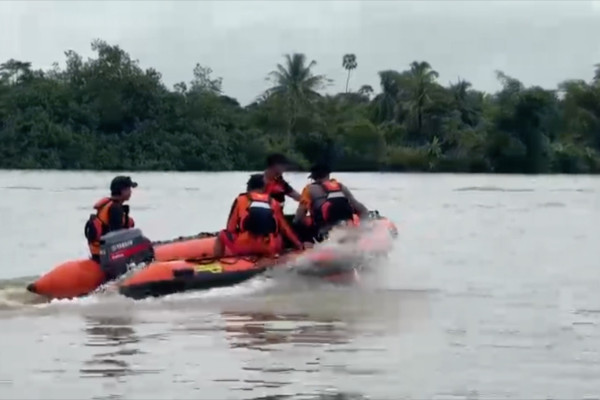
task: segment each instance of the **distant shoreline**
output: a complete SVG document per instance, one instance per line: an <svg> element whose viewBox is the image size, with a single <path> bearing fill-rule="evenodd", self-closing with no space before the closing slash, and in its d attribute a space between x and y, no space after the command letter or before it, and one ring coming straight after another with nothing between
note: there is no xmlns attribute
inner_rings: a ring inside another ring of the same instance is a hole
<svg viewBox="0 0 600 400"><path fill-rule="evenodd" d="M327 160L338 172L524 174L599 174L600 167L600 64L589 81L565 81L555 90L524 86L520 81L501 72L496 72L503 89L493 95L479 91L462 79L445 87L437 81L438 73L426 61L414 61L404 71L384 70L379 72L380 90L352 81L352 72L361 66L355 54L341 55L340 78L346 82L346 91L333 95L320 94L331 82L331 78L315 73L319 66L303 54L289 54L269 73L270 87L245 108L222 92L222 78L214 77L211 68L196 64L191 81L178 83L171 89L164 86L159 72L151 68L144 70L120 47L98 40L91 44L97 58L85 60L74 51L66 51L66 69L35 70L28 61L8 60L0 65L0 169L25 170L167 172L217 172L263 170L265 157L272 152L285 153L300 169L307 170L311 163Z"/></svg>

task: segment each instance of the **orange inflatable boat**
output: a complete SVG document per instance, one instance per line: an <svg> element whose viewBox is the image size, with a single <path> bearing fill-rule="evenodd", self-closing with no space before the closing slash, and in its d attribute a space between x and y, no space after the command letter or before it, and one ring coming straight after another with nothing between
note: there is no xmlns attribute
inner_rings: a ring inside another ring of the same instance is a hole
<svg viewBox="0 0 600 400"><path fill-rule="evenodd" d="M303 260L315 267L303 270L304 275L314 275L333 280L344 280L355 275L354 269L348 266L343 256L328 248L309 250L304 252L290 251L279 257L234 257L227 253L225 258L215 260L212 254L217 233L204 233L191 237L181 237L168 241L151 243L137 228L109 233L102 237L100 263L87 259L68 261L59 265L28 286L29 291L51 298L73 298L90 294L106 282L119 278L128 271L131 265L149 264L119 284L120 294L137 299L149 296L158 296L182 291L206 289L216 287L234 285L264 272L268 269L288 262L304 255ZM391 248L391 239L397 235L397 230L392 222L372 212L372 234L364 235L359 238L356 247L360 252L385 253Z"/></svg>
<svg viewBox="0 0 600 400"><path fill-rule="evenodd" d="M131 264L147 263L153 261L168 261L182 259L206 259L212 256L216 233L201 233L195 236L187 237L180 237L173 240L153 243L144 237L139 229L131 229L129 230L110 233L103 238L101 253L108 254L108 260L103 260L99 263L90 259L71 260L60 264L34 282L26 286L28 291L54 299L73 298L87 295L97 289L105 283L116 278L125 273ZM130 253L139 250L140 244L132 243L134 239L128 240L129 237L134 238L146 245L143 252L134 255ZM120 253L118 249L111 249L112 246L125 246ZM114 235L116 240L114 245L110 240ZM106 269L106 264L110 265ZM104 269L101 264L105 265Z"/></svg>

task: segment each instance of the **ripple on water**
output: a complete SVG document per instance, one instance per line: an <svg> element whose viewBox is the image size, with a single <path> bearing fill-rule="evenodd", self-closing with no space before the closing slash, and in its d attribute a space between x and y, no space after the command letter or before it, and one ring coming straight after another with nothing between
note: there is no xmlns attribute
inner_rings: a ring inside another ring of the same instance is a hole
<svg viewBox="0 0 600 400"><path fill-rule="evenodd" d="M534 192L535 190L531 188L505 188L493 186L471 186L467 187L463 187L454 189L454 191L465 192L473 191L494 192Z"/></svg>
<svg viewBox="0 0 600 400"><path fill-rule="evenodd" d="M557 188L555 189L550 189L550 191L555 192L565 192L584 193L593 193L596 191L592 188Z"/></svg>
<svg viewBox="0 0 600 400"><path fill-rule="evenodd" d="M566 206L566 204L562 202L545 202L543 203L539 203L538 202L537 207L542 208L565 208Z"/></svg>
<svg viewBox="0 0 600 400"><path fill-rule="evenodd" d="M101 190L105 190L106 188L105 186L101 186L95 185L97 186L80 186L68 187L64 188L64 191L82 191Z"/></svg>
<svg viewBox="0 0 600 400"><path fill-rule="evenodd" d="M334 345L347 343L350 341L346 327L342 321L327 319L315 319L306 314L276 314L260 312L222 312L225 325L224 330L231 342L231 346L264 351L274 351L276 345L311 346Z"/></svg>
<svg viewBox="0 0 600 400"><path fill-rule="evenodd" d="M44 190L44 188L39 186L27 186L19 185L16 185L12 186L7 186L3 187L3 189L12 190L33 190L37 191Z"/></svg>
<svg viewBox="0 0 600 400"><path fill-rule="evenodd" d="M103 350L108 348L113 350L93 352L91 359L84 361L84 367L78 369L82 378L96 378L119 377L135 375L158 374L163 370L160 369L151 369L135 368L131 366L131 359L137 356L146 354L139 346L146 346L155 339L166 336L162 334L147 334L141 337L134 329L135 320L131 317L109 316L86 316L84 330L86 339L84 346Z"/></svg>
<svg viewBox="0 0 600 400"><path fill-rule="evenodd" d="M292 395L280 395L264 396L247 398L247 400L317 400L372 400L372 398L359 393L347 392L338 392L332 391L335 393L299 393Z"/></svg>

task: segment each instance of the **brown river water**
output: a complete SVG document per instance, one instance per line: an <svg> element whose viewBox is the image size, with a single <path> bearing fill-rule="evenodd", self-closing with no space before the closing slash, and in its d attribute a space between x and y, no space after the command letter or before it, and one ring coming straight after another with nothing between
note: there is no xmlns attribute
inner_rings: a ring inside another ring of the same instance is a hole
<svg viewBox="0 0 600 400"><path fill-rule="evenodd" d="M0 171L0 251L0 399L422 399L600 399L600 266L597 258L600 235L600 178L584 176L528 176L385 174L337 174L370 209L376 209L396 223L400 233L390 257L371 266L376 271L356 287L341 287L304 281L285 275L270 279L258 278L235 287L174 295L135 302L110 291L85 298L47 303L24 290L25 284L64 260L86 256L82 226L96 200L105 195L112 173L86 173ZM224 224L232 199L243 189L248 173L132 173L139 185L131 201L132 215L147 236L156 240L220 229ZM305 174L289 174L288 179L298 190L307 182ZM289 200L285 211L292 212L296 204Z"/></svg>

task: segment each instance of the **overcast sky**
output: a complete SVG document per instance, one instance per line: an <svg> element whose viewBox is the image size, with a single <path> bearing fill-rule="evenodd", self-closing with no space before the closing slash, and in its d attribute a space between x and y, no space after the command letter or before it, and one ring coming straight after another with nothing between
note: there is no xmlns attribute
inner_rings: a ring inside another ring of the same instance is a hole
<svg viewBox="0 0 600 400"><path fill-rule="evenodd" d="M162 73L164 82L170 86L179 81L190 81L195 62L211 67L215 75L223 77L224 92L246 105L269 86L264 77L282 58L285 53L300 52L317 61L316 71L336 80L331 90L343 90L346 76L341 64L343 53L356 53L358 67L350 81L353 89L367 83L379 90L377 72L386 69L404 70L412 60L427 60L440 74L440 82L446 84L460 77L470 81L479 89L493 91L499 87L493 71L500 69L526 83L552 87L565 78L591 79L595 63L600 63L600 2L586 1L451 1L263 1L109 1L22 1L0 1L0 63L10 58L33 62L35 67L49 67L55 60L64 65L64 50L71 49L85 56L91 56L90 43L96 37L113 44L118 44L144 67L154 67Z"/></svg>

